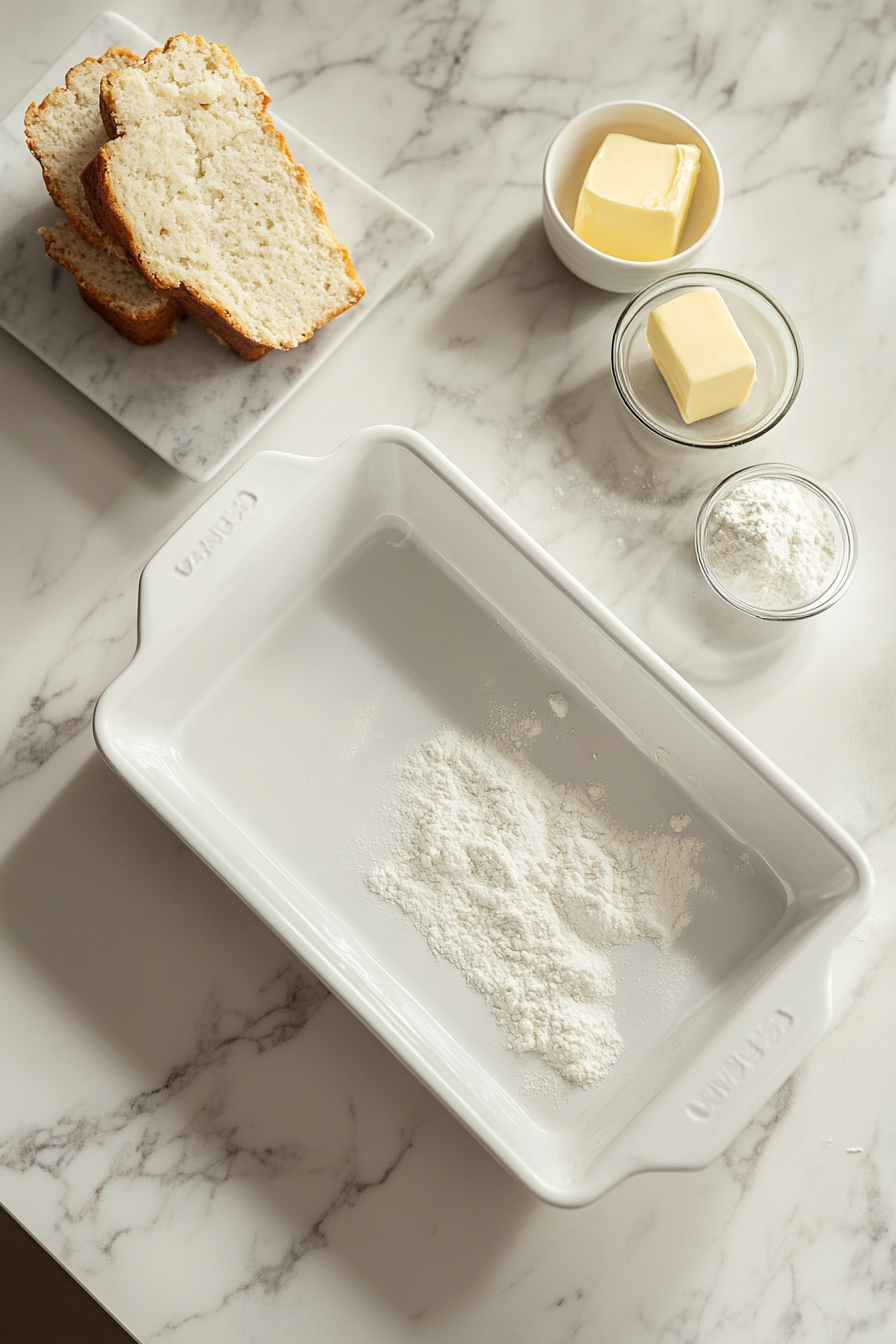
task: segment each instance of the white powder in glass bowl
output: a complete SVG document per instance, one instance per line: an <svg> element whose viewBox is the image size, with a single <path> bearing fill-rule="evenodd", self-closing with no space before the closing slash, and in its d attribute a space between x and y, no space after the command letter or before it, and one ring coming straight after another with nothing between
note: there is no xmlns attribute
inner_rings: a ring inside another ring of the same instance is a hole
<svg viewBox="0 0 896 1344"><path fill-rule="evenodd" d="M833 577L840 557L841 541L835 516L819 495L789 479L761 477L744 481L720 499L711 512L705 534L704 555L718 581L737 598L756 607L780 611L801 607L822 595Z"/></svg>

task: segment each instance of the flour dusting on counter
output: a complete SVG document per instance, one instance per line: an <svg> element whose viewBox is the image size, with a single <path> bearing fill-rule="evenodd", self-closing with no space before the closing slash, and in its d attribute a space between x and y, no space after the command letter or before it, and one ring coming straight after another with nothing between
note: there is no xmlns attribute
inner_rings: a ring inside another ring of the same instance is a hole
<svg viewBox="0 0 896 1344"><path fill-rule="evenodd" d="M658 831L631 833L616 825L599 807L606 793L598 784L582 789L558 783L544 775L525 755L488 737L471 737L449 728L436 733L410 754L402 765L397 827L392 857L368 873L367 884L374 893L400 906L424 936L433 952L462 970L468 984L485 998L513 1052L534 1051L572 1083L587 1086L605 1075L624 1049L611 1004L616 988L609 950L647 938L667 950L692 918L691 897L701 883L694 864L703 844L697 838Z"/></svg>

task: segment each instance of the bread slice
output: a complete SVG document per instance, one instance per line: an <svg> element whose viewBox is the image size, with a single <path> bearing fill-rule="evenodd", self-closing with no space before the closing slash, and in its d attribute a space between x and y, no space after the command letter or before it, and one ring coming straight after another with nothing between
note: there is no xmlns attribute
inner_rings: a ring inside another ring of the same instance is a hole
<svg viewBox="0 0 896 1344"><path fill-rule="evenodd" d="M155 293L127 262L89 243L76 231L68 217L62 217L52 228L40 230L48 256L71 272L76 279L82 299L127 339L138 345L152 345L164 340L175 333L182 314L176 303Z"/></svg>
<svg viewBox="0 0 896 1344"><path fill-rule="evenodd" d="M142 64L106 73L100 89L100 109L110 138L86 167L81 177L95 219L157 291L172 297L245 359L255 359L273 349L292 349L364 294L347 251L332 234L321 202L302 167L296 164L266 109L270 100L259 81L244 74L227 48L181 33L147 55Z"/></svg>
<svg viewBox="0 0 896 1344"><path fill-rule="evenodd" d="M80 179L81 170L107 138L99 107L100 82L107 72L139 65L141 58L127 49L111 46L100 58L87 58L67 72L65 86L53 89L39 106L31 103L25 115L26 140L32 153L39 161L50 197L67 214L50 229L40 229L48 256L72 272L84 301L126 338L139 345L155 344L176 332L182 312L176 303L158 295L130 265L122 249L102 233L89 208Z"/></svg>
<svg viewBox="0 0 896 1344"><path fill-rule="evenodd" d="M40 163L48 192L55 204L66 213L77 231L89 243L124 258L124 251L100 230L88 205L80 179L81 171L107 139L99 108L99 91L102 77L109 72L139 65L141 58L127 49L112 46L98 59L89 57L68 71L64 86L53 89L38 106L30 104L25 116L26 139L30 150Z"/></svg>

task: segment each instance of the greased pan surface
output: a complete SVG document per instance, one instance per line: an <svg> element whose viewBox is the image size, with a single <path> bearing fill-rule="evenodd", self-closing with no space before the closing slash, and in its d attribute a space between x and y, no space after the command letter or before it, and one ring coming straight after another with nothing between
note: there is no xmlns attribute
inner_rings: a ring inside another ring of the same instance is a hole
<svg viewBox="0 0 896 1344"><path fill-rule="evenodd" d="M425 439L407 428L384 426L364 430L323 458L260 452L227 481L150 561L141 579L138 653L96 706L95 737L106 760L532 1192L558 1206L584 1205L636 1170L700 1167L718 1155L802 1059L829 1023L831 955L866 910L872 882L867 859L845 832L544 552ZM553 779L582 785L599 774L617 820L640 831L686 812L702 847L704 890L692 923L668 954L640 943L618 957L616 1011L626 1051L606 1079L586 1089L570 1085L537 1060L508 1052L489 1010L452 965L437 960L405 916L370 893L364 875L388 850L398 763L422 740L443 726L484 733L507 708L541 716L536 764ZM548 696L561 693L570 707L561 722L548 713Z"/></svg>

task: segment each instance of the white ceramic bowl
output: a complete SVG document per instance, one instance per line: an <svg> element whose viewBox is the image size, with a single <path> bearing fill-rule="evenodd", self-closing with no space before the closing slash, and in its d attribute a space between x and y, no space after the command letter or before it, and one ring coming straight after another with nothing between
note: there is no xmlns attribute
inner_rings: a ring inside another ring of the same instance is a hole
<svg viewBox="0 0 896 1344"><path fill-rule="evenodd" d="M690 121L668 108L648 102L622 101L600 105L580 113L558 133L547 152L543 176L543 217L546 234L555 254L573 273L595 287L619 293L635 292L679 270L691 266L710 238L721 216L724 195L722 171L717 157L708 140ZM694 143L702 149L701 166L678 252L668 259L648 262L629 261L604 254L578 237L573 228L577 199L589 165L604 139L612 131L662 143Z"/></svg>

